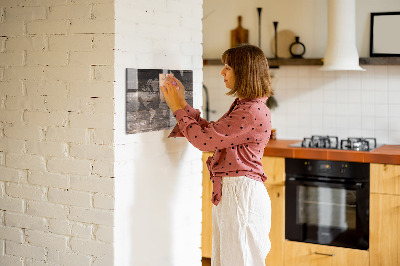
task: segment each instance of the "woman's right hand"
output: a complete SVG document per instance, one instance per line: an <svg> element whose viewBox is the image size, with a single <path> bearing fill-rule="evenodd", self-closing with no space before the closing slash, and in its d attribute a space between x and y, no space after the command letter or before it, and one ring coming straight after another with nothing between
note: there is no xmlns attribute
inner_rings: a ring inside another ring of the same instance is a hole
<svg viewBox="0 0 400 266"><path fill-rule="evenodd" d="M185 95L185 89L181 81L174 77L168 76L167 79L172 82L176 82L176 86L179 88L178 91L179 102L182 107L185 108L187 104L187 103L184 97Z"/></svg>

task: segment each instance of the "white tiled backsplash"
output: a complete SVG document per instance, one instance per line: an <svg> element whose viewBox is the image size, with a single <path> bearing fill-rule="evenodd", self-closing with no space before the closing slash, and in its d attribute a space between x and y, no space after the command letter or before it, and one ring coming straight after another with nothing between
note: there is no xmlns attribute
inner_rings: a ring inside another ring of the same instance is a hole
<svg viewBox="0 0 400 266"><path fill-rule="evenodd" d="M365 71L344 71L324 72L319 70L320 66L282 66L278 69L270 69L273 76L273 86L278 104L278 108L272 110L272 127L277 129L277 137L281 139L300 139L314 135L334 135L340 138L355 137L376 137L379 144L400 144L400 66L376 65L364 65ZM214 121L223 114L232 102L232 98L223 95L227 91L219 74L221 67L204 67L204 83L210 91L210 109L218 111L209 118Z"/></svg>

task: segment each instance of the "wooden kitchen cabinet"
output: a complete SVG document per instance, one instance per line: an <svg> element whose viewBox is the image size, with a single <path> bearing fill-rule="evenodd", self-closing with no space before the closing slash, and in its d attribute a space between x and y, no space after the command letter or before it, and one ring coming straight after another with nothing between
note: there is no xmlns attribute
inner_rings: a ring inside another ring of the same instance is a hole
<svg viewBox="0 0 400 266"><path fill-rule="evenodd" d="M272 210L272 216L270 238L272 246L270 251L266 259L266 265L283 265L284 235L284 182L285 178L284 171L284 165L285 159L282 157L263 157L262 161L266 174L268 178L265 184L266 187L271 200ZM213 154L210 152L205 152L203 155L203 183L202 206L202 257L210 258L212 254L212 205L211 201L212 189L212 184L210 181L210 176L206 164L207 158Z"/></svg>
<svg viewBox="0 0 400 266"><path fill-rule="evenodd" d="M370 197L370 256L371 266L377 266L381 265L390 266L396 266L400 265L400 196L394 195L377 194L373 193Z"/></svg>
<svg viewBox="0 0 400 266"><path fill-rule="evenodd" d="M210 180L210 175L206 163L208 157L214 154L210 152L204 152L202 156L203 166L203 179L202 184L203 188L202 197L202 228L201 241L202 257L211 258L212 252L212 207L213 205L211 201L212 191L212 183Z"/></svg>
<svg viewBox="0 0 400 266"><path fill-rule="evenodd" d="M268 178L265 182L265 184L272 185L285 185L285 158L282 157L278 157L264 156L261 161L263 165L263 168Z"/></svg>
<svg viewBox="0 0 400 266"><path fill-rule="evenodd" d="M370 163L370 189L371 193L378 193L396 195L400 195L400 165L382 164L378 164Z"/></svg>
<svg viewBox="0 0 400 266"><path fill-rule="evenodd" d="M285 248L284 265L287 266L348 266L364 266L369 265L369 255L368 251L353 249L339 247L320 245L299 242L289 241L286 240L284 244Z"/></svg>
<svg viewBox="0 0 400 266"><path fill-rule="evenodd" d="M285 218L284 207L285 190L284 186L271 185L265 184L271 201L271 228L269 236L271 243L271 249L268 254L266 258L266 266L270 266L283 265L284 238L285 232L285 227L284 216Z"/></svg>
<svg viewBox="0 0 400 266"><path fill-rule="evenodd" d="M370 176L371 182L370 209L370 266L389 265L400 265L400 183L400 165L378 164L370 164L371 172Z"/></svg>
<svg viewBox="0 0 400 266"><path fill-rule="evenodd" d="M264 156L262 159L263 168L268 178L265 183L271 202L271 230L269 235L271 243L271 249L266 258L266 266L270 266L283 265L284 238L285 232L285 186L284 188L285 180L285 158L281 157L274 157Z"/></svg>

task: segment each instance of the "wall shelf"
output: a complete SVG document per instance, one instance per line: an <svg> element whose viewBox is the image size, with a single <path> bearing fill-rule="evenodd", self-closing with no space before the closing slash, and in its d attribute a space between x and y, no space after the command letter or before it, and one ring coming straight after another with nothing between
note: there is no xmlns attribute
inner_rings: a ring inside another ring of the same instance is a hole
<svg viewBox="0 0 400 266"><path fill-rule="evenodd" d="M365 58L360 58L360 64L363 65L400 65L400 57L369 57Z"/></svg>
<svg viewBox="0 0 400 266"><path fill-rule="evenodd" d="M307 65L322 65L323 63L322 58L279 58L277 59L273 58L269 58L268 61L271 68L276 68L280 66ZM368 57L359 59L360 65L400 65L400 57ZM220 59L203 59L203 65L206 66L219 65L223 65Z"/></svg>
<svg viewBox="0 0 400 266"><path fill-rule="evenodd" d="M322 65L322 59L320 58L277 58L279 59L272 58L268 58L268 63L271 68L278 67L282 65ZM220 59L205 59L204 58L203 63L204 66L209 65L222 65L222 63Z"/></svg>

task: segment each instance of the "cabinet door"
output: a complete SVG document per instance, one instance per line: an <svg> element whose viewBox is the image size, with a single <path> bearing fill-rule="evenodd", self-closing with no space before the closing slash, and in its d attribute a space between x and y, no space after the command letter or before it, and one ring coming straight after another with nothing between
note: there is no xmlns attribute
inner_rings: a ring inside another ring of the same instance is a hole
<svg viewBox="0 0 400 266"><path fill-rule="evenodd" d="M370 199L370 254L371 266L385 265L389 266L400 265L400 196L379 194L371 194Z"/></svg>
<svg viewBox="0 0 400 266"><path fill-rule="evenodd" d="M284 220L285 214L284 210L285 202L284 186L277 186L265 184L271 201L271 230L269 236L271 243L271 249L268 254L266 258L266 266L272 266L283 265L284 236L285 231L284 224L285 226Z"/></svg>
<svg viewBox="0 0 400 266"><path fill-rule="evenodd" d="M202 157L203 165L203 179L202 184L203 188L202 197L202 240L201 239L202 245L202 257L211 258L212 250L212 205L211 201L212 191L212 184L210 181L210 175L207 167L206 162L209 156L213 156L211 152L204 152Z"/></svg>
<svg viewBox="0 0 400 266"><path fill-rule="evenodd" d="M380 164L374 164L370 163L370 189L371 193L379 193L396 195L400 195L400 165Z"/></svg>
<svg viewBox="0 0 400 266"><path fill-rule="evenodd" d="M281 157L276 157L264 156L262 159L263 168L268 178L267 179L265 183L267 184L280 185L284 185L285 183L285 158Z"/></svg>
<svg viewBox="0 0 400 266"><path fill-rule="evenodd" d="M344 248L312 244L289 241L285 240L285 266L355 266L365 266L369 265L369 255L368 251Z"/></svg>

